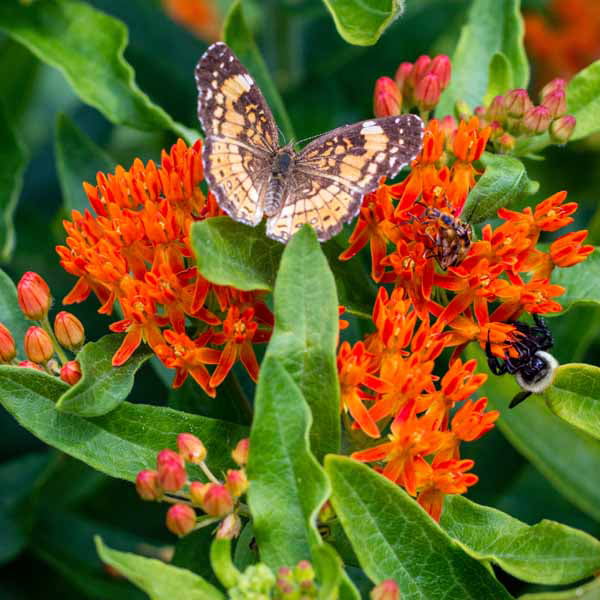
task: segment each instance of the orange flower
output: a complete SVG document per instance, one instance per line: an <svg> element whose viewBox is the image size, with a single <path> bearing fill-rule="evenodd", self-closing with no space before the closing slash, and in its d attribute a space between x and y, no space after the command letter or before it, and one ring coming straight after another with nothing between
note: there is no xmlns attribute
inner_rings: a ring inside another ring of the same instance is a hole
<svg viewBox="0 0 600 600"><path fill-rule="evenodd" d="M165 12L175 21L181 24L202 39L209 41L215 41L219 39L221 27L221 20L214 0L162 0Z"/></svg>

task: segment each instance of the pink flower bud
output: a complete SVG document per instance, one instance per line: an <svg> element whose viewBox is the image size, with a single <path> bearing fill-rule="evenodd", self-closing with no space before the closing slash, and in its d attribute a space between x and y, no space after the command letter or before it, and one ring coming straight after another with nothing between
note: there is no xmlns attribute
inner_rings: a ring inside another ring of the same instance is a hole
<svg viewBox="0 0 600 600"><path fill-rule="evenodd" d="M158 454L157 459L158 480L161 487L166 491L171 492L175 492L181 489L187 480L187 475L183 459L175 452L169 449L164 449Z"/></svg>
<svg viewBox="0 0 600 600"><path fill-rule="evenodd" d="M523 117L522 122L522 126L526 132L534 134L540 134L546 131L551 123L552 117L549 110L545 106L541 105L532 108L527 111Z"/></svg>
<svg viewBox="0 0 600 600"><path fill-rule="evenodd" d="M175 504L167 511L166 523L169 530L176 535L180 537L185 536L193 530L196 524L196 513L191 506L184 504Z"/></svg>
<svg viewBox="0 0 600 600"><path fill-rule="evenodd" d="M313 568L310 562L306 560L301 560L294 569L294 574L297 581L312 581L315 577L315 573Z"/></svg>
<svg viewBox="0 0 600 600"><path fill-rule="evenodd" d="M201 507L204 500L205 493L207 492L210 485L205 483L195 481L191 483L189 493L190 493L190 497L193 503L194 504Z"/></svg>
<svg viewBox="0 0 600 600"><path fill-rule="evenodd" d="M30 368L38 370L43 372L44 370L40 365L36 363L29 360L23 360L25 361L20 361L18 364L19 367Z"/></svg>
<svg viewBox="0 0 600 600"><path fill-rule="evenodd" d="M241 470L233 470L229 469L227 473L225 485L233 497L240 497L248 490L248 480L245 471Z"/></svg>
<svg viewBox="0 0 600 600"><path fill-rule="evenodd" d="M16 348L15 341L10 331L0 322L0 362L5 363L9 363L15 358L16 354Z"/></svg>
<svg viewBox="0 0 600 600"><path fill-rule="evenodd" d="M415 62L411 71L408 77L408 82L414 89L424 76L428 73L431 63L431 58L426 55L421 55Z"/></svg>
<svg viewBox="0 0 600 600"><path fill-rule="evenodd" d="M441 93L440 82L439 78L433 74L427 74L421 79L417 83L414 93L415 102L419 109L423 111L428 111L433 109L439 101Z"/></svg>
<svg viewBox="0 0 600 600"><path fill-rule="evenodd" d="M456 119L451 115L445 115L439 122L439 126L441 131L448 137L452 136L457 131L458 125Z"/></svg>
<svg viewBox="0 0 600 600"><path fill-rule="evenodd" d="M183 433L178 435L177 442L180 456L186 461L196 464L201 463L206 459L207 451L202 441L192 434L188 433Z"/></svg>
<svg viewBox="0 0 600 600"><path fill-rule="evenodd" d="M566 91L566 81L561 78L555 78L545 85L542 89L540 93L540 97L543 101L546 97L548 95L556 91Z"/></svg>
<svg viewBox="0 0 600 600"><path fill-rule="evenodd" d="M62 366L60 370L60 378L64 381L70 385L75 385L81 378L82 374L80 364L77 360L69 361Z"/></svg>
<svg viewBox="0 0 600 600"><path fill-rule="evenodd" d="M531 109L533 105L525 89L513 89L504 96L504 107L508 116L516 118L522 117L527 111Z"/></svg>
<svg viewBox="0 0 600 600"><path fill-rule="evenodd" d="M438 76L441 91L443 91L449 84L451 77L451 63L449 57L445 55L437 55L431 62L428 73Z"/></svg>
<svg viewBox="0 0 600 600"><path fill-rule="evenodd" d="M560 144L564 144L571 138L576 126L576 118L571 115L565 115L551 122L549 131L551 139L556 143Z"/></svg>
<svg viewBox="0 0 600 600"><path fill-rule="evenodd" d="M221 522L217 530L216 535L216 539L233 539L238 537L241 530L241 519L237 514L231 513L226 516Z"/></svg>
<svg viewBox="0 0 600 600"><path fill-rule="evenodd" d="M26 332L24 340L24 347L27 357L33 362L42 364L47 362L54 355L54 348L52 340L46 331L40 327L36 326L32 326Z"/></svg>
<svg viewBox="0 0 600 600"><path fill-rule="evenodd" d="M158 473L153 470L141 470L136 477L136 489L138 493L143 500L147 500L151 501L158 500L163 496L162 490L158 482Z"/></svg>
<svg viewBox="0 0 600 600"><path fill-rule="evenodd" d="M404 87L407 80L413 68L413 64L409 62L402 62L396 71L394 79L398 87L401 91L404 91Z"/></svg>
<svg viewBox="0 0 600 600"><path fill-rule="evenodd" d="M38 321L44 319L47 315L51 305L52 300L49 288L46 282L41 276L34 272L26 272L22 277L18 284L17 288L18 302L22 312L29 319Z"/></svg>
<svg viewBox="0 0 600 600"><path fill-rule="evenodd" d="M507 133L503 133L498 139L498 143L504 152L509 152L514 149L516 140L513 136Z"/></svg>
<svg viewBox="0 0 600 600"><path fill-rule="evenodd" d="M504 97L501 95L497 95L492 101L488 107L486 113L486 120L490 122L495 121L502 122L505 117L505 112Z"/></svg>
<svg viewBox="0 0 600 600"><path fill-rule="evenodd" d="M548 109L552 117L555 118L563 116L566 112L567 105L566 100L566 94L564 90L556 89L545 96L541 104Z"/></svg>
<svg viewBox="0 0 600 600"><path fill-rule="evenodd" d="M239 441L236 447L232 452L232 457L235 463L240 466L244 466L248 463L249 447L249 438L244 438Z"/></svg>
<svg viewBox="0 0 600 600"><path fill-rule="evenodd" d="M394 580L385 580L373 588L370 594L371 600L400 600L400 592L399 588L397 584Z"/></svg>
<svg viewBox="0 0 600 600"><path fill-rule="evenodd" d="M401 113L402 103L402 94L394 81L388 77L380 77L376 82L374 91L373 106L374 113L376 117L382 117L398 115Z"/></svg>
<svg viewBox="0 0 600 600"><path fill-rule="evenodd" d="M54 323L54 332L59 343L68 350L76 352L83 345L85 338L84 327L80 320L72 314L66 311L61 311L56 315Z"/></svg>
<svg viewBox="0 0 600 600"><path fill-rule="evenodd" d="M204 494L203 501L201 506L205 513L214 517L223 517L232 512L234 504L230 493L224 485L211 483L208 487Z"/></svg>

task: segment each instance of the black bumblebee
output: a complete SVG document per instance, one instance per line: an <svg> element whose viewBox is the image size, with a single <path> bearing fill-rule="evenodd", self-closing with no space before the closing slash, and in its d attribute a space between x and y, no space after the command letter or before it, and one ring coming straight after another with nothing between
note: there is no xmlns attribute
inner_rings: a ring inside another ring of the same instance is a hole
<svg viewBox="0 0 600 600"><path fill-rule="evenodd" d="M489 336L486 345L486 351L489 368L495 375L512 374L523 391L516 395L510 403L509 408L515 407L533 393L541 393L551 385L558 363L556 359L546 351L552 347L554 342L553 337L543 318L534 313L534 327L519 321L509 321L521 334L517 340L510 345L519 353L515 358L506 354L503 362L492 354Z"/></svg>

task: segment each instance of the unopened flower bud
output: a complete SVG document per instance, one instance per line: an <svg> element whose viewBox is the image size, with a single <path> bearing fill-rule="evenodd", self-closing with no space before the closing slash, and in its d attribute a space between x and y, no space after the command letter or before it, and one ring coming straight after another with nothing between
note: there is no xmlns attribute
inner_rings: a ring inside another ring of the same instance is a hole
<svg viewBox="0 0 600 600"><path fill-rule="evenodd" d="M374 113L376 117L382 117L398 115L401 113L402 105L402 95L396 83L390 77L380 77L376 82L374 91L373 106Z"/></svg>
<svg viewBox="0 0 600 600"><path fill-rule="evenodd" d="M533 105L526 90L524 89L513 89L504 96L504 107L508 116L516 118L522 117L527 111L531 109Z"/></svg>
<svg viewBox="0 0 600 600"><path fill-rule="evenodd" d="M576 122L576 118L571 115L565 115L551 122L549 130L550 136L553 142L560 144L566 143L570 138L575 130Z"/></svg>
<svg viewBox="0 0 600 600"><path fill-rule="evenodd" d="M301 560L297 565L294 570L294 575L297 581L302 581L313 580L315 577L315 573L313 568L311 564L308 560Z"/></svg>
<svg viewBox="0 0 600 600"><path fill-rule="evenodd" d="M66 311L61 311L56 315L54 323L54 331L57 339L60 344L67 349L75 352L79 350L85 341L85 334L83 325L79 319L74 315Z"/></svg>
<svg viewBox="0 0 600 600"><path fill-rule="evenodd" d="M180 537L185 536L193 530L196 524L196 513L191 506L184 504L175 504L167 511L166 522L167 526L170 531Z"/></svg>
<svg viewBox="0 0 600 600"><path fill-rule="evenodd" d="M241 519L237 514L231 513L222 520L216 532L216 538L221 539L233 539L238 537L241 530Z"/></svg>
<svg viewBox="0 0 600 600"><path fill-rule="evenodd" d="M40 371L44 371L44 369L38 364L29 360L19 361L18 366L21 367L30 368L35 369Z"/></svg>
<svg viewBox="0 0 600 600"><path fill-rule="evenodd" d="M370 593L371 600L400 600L400 592L399 588L397 584L394 580L384 580L379 584L375 587L374 587Z"/></svg>
<svg viewBox="0 0 600 600"><path fill-rule="evenodd" d="M497 121L501 123L505 117L505 113L504 98L502 95L497 95L492 101L488 107L486 111L486 119L488 122Z"/></svg>
<svg viewBox="0 0 600 600"><path fill-rule="evenodd" d="M545 106L541 105L529 109L525 114L522 120L522 125L524 130L529 133L536 134L544 133L548 128L552 119L550 112Z"/></svg>
<svg viewBox="0 0 600 600"><path fill-rule="evenodd" d="M318 517L320 522L327 522L335 517L335 512L329 500L327 500L320 509Z"/></svg>
<svg viewBox="0 0 600 600"><path fill-rule="evenodd" d="M82 374L80 364L78 360L72 360L64 364L60 369L60 378L64 381L70 385L75 385L81 378Z"/></svg>
<svg viewBox="0 0 600 600"><path fill-rule="evenodd" d="M232 497L229 491L224 485L211 483L204 494L203 501L201 506L205 513L214 517L223 517L232 512L234 504Z"/></svg>
<svg viewBox="0 0 600 600"><path fill-rule="evenodd" d="M413 68L413 64L409 62L404 62L399 65L396 71L394 79L396 84L401 91L404 91L404 87L407 80Z"/></svg>
<svg viewBox="0 0 600 600"><path fill-rule="evenodd" d="M27 357L33 362L41 364L45 363L52 358L54 352L54 348L52 340L46 331L40 327L36 326L32 326L26 332L24 340L24 347Z"/></svg>
<svg viewBox="0 0 600 600"><path fill-rule="evenodd" d="M196 464L202 463L205 459L208 452L201 440L194 435L189 433L183 433L178 435L177 440L177 444L180 456L186 461Z"/></svg>
<svg viewBox="0 0 600 600"><path fill-rule="evenodd" d="M441 92L449 85L451 77L451 63L449 57L445 55L437 55L431 62L428 72L437 76L439 80Z"/></svg>
<svg viewBox="0 0 600 600"><path fill-rule="evenodd" d="M408 81L411 86L415 88L424 76L428 73L431 63L431 58L426 55L421 55L415 62L411 71L408 77Z"/></svg>
<svg viewBox="0 0 600 600"><path fill-rule="evenodd" d="M468 121L473 115L473 113L468 104L463 100L458 100L455 105L455 114L459 120L464 120Z"/></svg>
<svg viewBox="0 0 600 600"><path fill-rule="evenodd" d="M18 302L22 312L29 319L38 321L44 319L47 315L50 308L52 299L48 285L42 277L34 272L26 272L22 277L18 284L17 288Z"/></svg>
<svg viewBox="0 0 600 600"><path fill-rule="evenodd" d="M158 473L153 470L142 470L137 475L135 483L137 492L143 500L147 500L151 501L158 500L163 496L162 490L158 481Z"/></svg>
<svg viewBox="0 0 600 600"><path fill-rule="evenodd" d="M565 90L557 89L545 96L541 104L547 108L548 108L552 117L555 118L563 116L566 112L567 106Z"/></svg>
<svg viewBox="0 0 600 600"><path fill-rule="evenodd" d="M204 500L204 497L210 485L210 484L195 481L190 484L189 492L192 502L196 505L201 507Z"/></svg>
<svg viewBox="0 0 600 600"><path fill-rule="evenodd" d="M16 347L14 338L9 330L0 322L0 362L5 363L11 362L16 357Z"/></svg>
<svg viewBox="0 0 600 600"><path fill-rule="evenodd" d="M545 85L540 92L540 97L542 101L546 98L546 96L555 92L556 91L566 91L566 81L562 78L555 78Z"/></svg>
<svg viewBox="0 0 600 600"><path fill-rule="evenodd" d="M187 480L187 476L183 459L175 451L168 449L164 449L158 454L157 459L158 480L161 487L166 491L171 492L175 492L181 489Z"/></svg>
<svg viewBox="0 0 600 600"><path fill-rule="evenodd" d="M450 115L445 116L439 120L439 126L440 130L444 133L447 138L453 135L456 131L458 127L457 121L454 117Z"/></svg>
<svg viewBox="0 0 600 600"><path fill-rule="evenodd" d="M248 490L248 480L245 471L241 470L230 470L227 471L225 485L233 497L240 497Z"/></svg>
<svg viewBox="0 0 600 600"><path fill-rule="evenodd" d="M238 442L237 446L232 452L232 457L236 464L243 467L247 464L248 460L249 448L249 438L244 438Z"/></svg>
<svg viewBox="0 0 600 600"><path fill-rule="evenodd" d="M514 137L508 133L504 133L498 138L498 142L501 148L505 152L510 152L514 149L516 141Z"/></svg>
<svg viewBox="0 0 600 600"><path fill-rule="evenodd" d="M440 82L439 78L433 74L427 74L421 79L417 83L414 93L415 102L419 109L423 111L430 111L436 106L439 101L441 93Z"/></svg>

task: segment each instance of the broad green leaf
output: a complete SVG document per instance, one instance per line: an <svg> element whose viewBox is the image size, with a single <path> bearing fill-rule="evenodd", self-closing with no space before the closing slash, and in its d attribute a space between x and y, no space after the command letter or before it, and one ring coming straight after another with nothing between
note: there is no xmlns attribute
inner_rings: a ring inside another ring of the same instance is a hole
<svg viewBox="0 0 600 600"><path fill-rule="evenodd" d="M450 85L444 92L436 110L436 115L440 117L454 112L455 103L460 100L464 101L472 108L481 104L489 84L490 63L495 55L500 52L504 54L512 68L514 87L527 87L529 79L529 67L523 44L524 27L520 11L520 0L473 0L469 13L467 23L463 26L457 47L452 58L452 79Z"/></svg>
<svg viewBox="0 0 600 600"><path fill-rule="evenodd" d="M0 2L0 29L25 46L42 61L60 70L82 100L100 111L111 122L143 130L169 129L189 140L195 136L193 132L174 122L166 112L154 104L135 84L133 70L123 57L128 35L126 27L119 21L95 9L87 3L71 0L59 0L25 3L14 0Z"/></svg>
<svg viewBox="0 0 600 600"><path fill-rule="evenodd" d="M269 70L262 57L251 32L244 17L241 0L235 0L231 5L223 26L223 38L252 76L268 101L277 122L288 140L294 139L294 133L292 125L282 100L270 75Z"/></svg>
<svg viewBox="0 0 600 600"><path fill-rule="evenodd" d="M125 402L106 416L86 418L59 412L54 405L69 387L61 381L38 371L25 368L2 366L0 370L0 402L16 419L21 425L46 443L86 463L96 469L111 476L133 481L140 470L154 467L157 453L165 447L175 447L177 433L190 432L201 438L209 450L207 462L212 470L219 474L232 466L229 457L231 450L239 440L247 435L247 429L233 424L177 411L167 408Z"/></svg>
<svg viewBox="0 0 600 600"><path fill-rule="evenodd" d="M324 464L333 489L331 501L365 572L375 584L387 579L393 579L399 584L402 600L430 600L434 598L449 600L461 600L489 598L496 600L512 598L485 566L471 557L435 523L425 511L399 487L365 465L346 457L328 456Z"/></svg>
<svg viewBox="0 0 600 600"><path fill-rule="evenodd" d="M489 105L496 96L501 95L514 88L513 79L512 66L504 53L500 52L496 52L492 58L489 67L489 78L487 90L483 102L485 106Z"/></svg>
<svg viewBox="0 0 600 600"><path fill-rule="evenodd" d="M589 364L567 364L559 367L552 385L542 395L548 404L550 410L570 424L600 440L600 368Z"/></svg>
<svg viewBox="0 0 600 600"><path fill-rule="evenodd" d="M290 374L310 408L313 418L310 433L310 444L313 453L320 461L326 453L338 452L340 436L340 404L336 360L336 348L338 337L338 303L334 279L312 228L306 225L294 235L285 248L277 276L274 293L275 327L265 357L273 358Z"/></svg>
<svg viewBox="0 0 600 600"><path fill-rule="evenodd" d="M555 584L568 584L584 579L600 569L600 542L586 533L553 521L545 520L530 526L496 509L476 504L459 495L447 496L440 524L450 536L459 541L466 551L479 560L495 563L504 570L520 580L548 585Z"/></svg>
<svg viewBox="0 0 600 600"><path fill-rule="evenodd" d="M334 20L338 33L348 43L361 46L370 46L375 44L392 22L402 14L404 7L404 0L323 0Z"/></svg>
<svg viewBox="0 0 600 600"><path fill-rule="evenodd" d="M68 216L74 208L81 212L90 208L89 201L83 189L83 182L95 182L97 171L107 172L114 170L114 164L101 148L100 148L64 114L59 114L57 121L55 135L55 149L57 169L63 198L63 207Z"/></svg>
<svg viewBox="0 0 600 600"><path fill-rule="evenodd" d="M498 427L516 449L528 459L546 478L556 489L581 510L597 520L600 520L600 489L596 482L600 469L600 441L577 429L552 413L540 397L533 396L513 409L508 409L509 402L520 389L511 375L498 376L491 375L482 351L469 347L467 351L468 358L476 358L479 363L478 371L489 374L489 380L482 386L481 393L489 398L489 408L501 411Z"/></svg>
<svg viewBox="0 0 600 600"><path fill-rule="evenodd" d="M506 155L498 155L485 152L480 160L485 167L485 171L469 195L460 218L471 223L478 223L495 216L498 209L508 205L531 191L528 186L529 182L523 163L519 159Z"/></svg>
<svg viewBox="0 0 600 600"><path fill-rule="evenodd" d="M105 336L98 341L87 343L77 355L77 359L80 363L82 372L82 378L65 392L57 402L56 407L59 411L85 417L96 417L107 413L113 410L127 398L133 387L135 373L150 357L152 353L147 346L141 346L122 367L112 367L112 357L120 346L123 339L122 335L111 334Z"/></svg>
<svg viewBox="0 0 600 600"><path fill-rule="evenodd" d="M600 600L600 578L597 578L592 581L584 585L574 588L557 592L544 592L520 595L518 600Z"/></svg>
<svg viewBox="0 0 600 600"><path fill-rule="evenodd" d="M27 161L27 152L19 136L12 126L7 115L0 104L0 261L6 262L10 259L15 243L15 236L13 222L13 216L23 184L23 176Z"/></svg>
<svg viewBox="0 0 600 600"><path fill-rule="evenodd" d="M23 349L23 342L24 336L30 324L25 318L18 304L16 287L8 275L4 272L0 270L0 322L8 328L12 334L19 350L20 357L24 358Z"/></svg>
<svg viewBox="0 0 600 600"><path fill-rule="evenodd" d="M215 284L232 286L244 290L272 290L284 245L266 237L263 227L249 227L224 216L217 217L194 223L191 230L191 237L198 269L204 277Z"/></svg>
<svg viewBox="0 0 600 600"><path fill-rule="evenodd" d="M593 253L588 256L586 260L578 264L568 268L555 268L552 274L552 282L565 287L565 293L557 299L563 306L565 311L569 310L572 306L578 304L599 306L600 302L600 249L596 248Z"/></svg>
<svg viewBox="0 0 600 600"><path fill-rule="evenodd" d="M600 130L600 61L599 59L575 75L569 82L567 89L567 112L576 118L577 122L571 141L580 139Z"/></svg>
<svg viewBox="0 0 600 600"><path fill-rule="evenodd" d="M98 553L103 561L125 576L133 583L147 593L151 600L172 600L176 597L180 600L225 600L224 595L216 588L197 575L187 570L172 566L159 560L147 558L135 554L116 551L105 546L100 538L96 536L96 544Z"/></svg>

